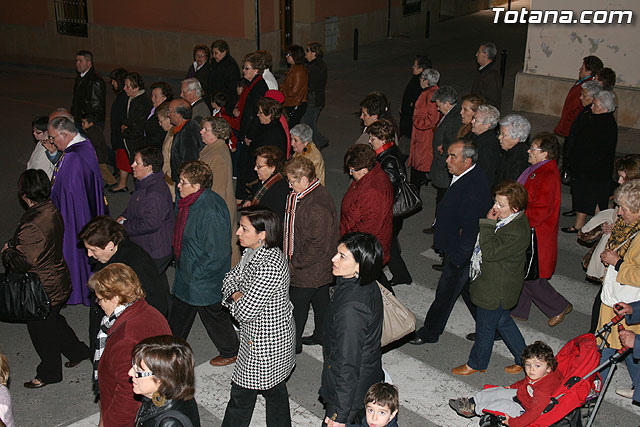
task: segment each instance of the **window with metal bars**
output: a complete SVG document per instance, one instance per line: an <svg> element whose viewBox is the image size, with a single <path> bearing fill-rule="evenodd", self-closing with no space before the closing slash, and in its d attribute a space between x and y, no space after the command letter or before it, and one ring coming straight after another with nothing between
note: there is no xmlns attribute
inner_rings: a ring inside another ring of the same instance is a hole
<svg viewBox="0 0 640 427"><path fill-rule="evenodd" d="M57 31L59 34L82 37L88 37L88 27L87 4L87 0L54 0L54 4L56 16L56 21Z"/></svg>

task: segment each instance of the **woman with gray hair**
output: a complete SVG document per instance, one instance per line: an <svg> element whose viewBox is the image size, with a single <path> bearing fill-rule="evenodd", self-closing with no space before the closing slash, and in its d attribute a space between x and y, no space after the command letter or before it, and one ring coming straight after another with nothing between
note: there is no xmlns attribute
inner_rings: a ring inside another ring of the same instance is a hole
<svg viewBox="0 0 640 427"><path fill-rule="evenodd" d="M486 175L491 189L495 184L496 173L501 157L501 152L500 143L496 134L496 127L500 118L500 113L497 108L490 105L482 105L478 107L471 123L471 130L473 137L473 141L478 151L478 160L476 164Z"/></svg>
<svg viewBox="0 0 640 427"><path fill-rule="evenodd" d="M527 141L531 127L530 123L525 117L515 114L511 114L504 117L500 120L500 131L498 137L503 152L496 172L495 182L498 183L507 180L517 180L521 173L529 166L528 159L528 152L529 146L526 141Z"/></svg>
<svg viewBox="0 0 640 427"><path fill-rule="evenodd" d="M601 91L595 94L591 107L591 117L584 126L577 130L575 144L570 151L572 177L571 188L573 210L577 212L574 225L570 227L564 227L560 230L566 233L576 233L585 225L587 216L608 208L608 203L611 192L611 179L613 172L618 133L617 124L613 114L616 107L614 94L609 91Z"/></svg>
<svg viewBox="0 0 640 427"><path fill-rule="evenodd" d="M420 77L420 85L423 90L419 96L414 106L413 121L413 129L411 133L411 141L409 159L409 165L411 169L411 183L415 185L419 192L421 185L427 185L429 180L428 176L433 160L433 149L432 144L434 131L440 119L441 115L436 105L432 100L433 93L438 89L438 82L441 74L436 70L430 68L423 71Z"/></svg>
<svg viewBox="0 0 640 427"><path fill-rule="evenodd" d="M313 129L308 125L303 123L295 125L290 131L291 139L291 146L293 150L293 158L302 156L307 158L312 161L316 172L316 177L320 180L321 185L325 186L325 170L324 161L321 153L312 140L313 134Z"/></svg>

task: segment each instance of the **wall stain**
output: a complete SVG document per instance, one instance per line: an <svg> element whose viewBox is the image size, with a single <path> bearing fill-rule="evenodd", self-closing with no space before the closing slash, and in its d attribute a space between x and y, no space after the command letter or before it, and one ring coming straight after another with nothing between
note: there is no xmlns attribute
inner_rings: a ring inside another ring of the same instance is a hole
<svg viewBox="0 0 640 427"><path fill-rule="evenodd" d="M551 56L553 52L551 48L544 42L542 42L541 45L541 49L546 56L549 57Z"/></svg>
<svg viewBox="0 0 640 427"><path fill-rule="evenodd" d="M578 36L576 32L573 32L569 34L569 38L571 42L575 42L576 40L580 43L582 43L582 38Z"/></svg>
<svg viewBox="0 0 640 427"><path fill-rule="evenodd" d="M620 50L619 46L615 45L608 45L606 46L614 51L614 53L618 53L619 49Z"/></svg>
<svg viewBox="0 0 640 427"><path fill-rule="evenodd" d="M591 43L591 47L589 50L590 53L595 53L598 49L599 44L605 40L603 39L595 39L588 37L589 42Z"/></svg>

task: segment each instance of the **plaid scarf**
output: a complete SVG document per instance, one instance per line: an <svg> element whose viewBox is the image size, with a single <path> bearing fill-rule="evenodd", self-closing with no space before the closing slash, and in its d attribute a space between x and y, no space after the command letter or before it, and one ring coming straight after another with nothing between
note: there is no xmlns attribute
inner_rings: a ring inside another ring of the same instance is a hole
<svg viewBox="0 0 640 427"><path fill-rule="evenodd" d="M283 179L283 175L279 172L273 174L270 178L265 181L258 190L251 201L252 206L259 204L262 198L269 189L278 182Z"/></svg>
<svg viewBox="0 0 640 427"><path fill-rule="evenodd" d="M108 336L107 332L113 325L118 317L123 313L125 309L132 305L134 303L127 303L129 304L120 305L116 307L110 316L104 316L102 320L95 344L95 351L93 363L94 373L94 380L97 384L98 376L98 364L105 348Z"/></svg>
<svg viewBox="0 0 640 427"><path fill-rule="evenodd" d="M316 178L305 191L298 193L292 191L288 197L285 213L284 224L285 229L284 233L283 251L289 261L292 258L294 250L294 235L295 213L298 201L311 192L320 185L320 181Z"/></svg>

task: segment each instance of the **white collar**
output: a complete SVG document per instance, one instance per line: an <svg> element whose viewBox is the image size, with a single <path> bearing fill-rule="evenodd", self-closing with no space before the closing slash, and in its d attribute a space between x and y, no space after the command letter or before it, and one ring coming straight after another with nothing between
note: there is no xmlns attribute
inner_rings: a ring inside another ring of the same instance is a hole
<svg viewBox="0 0 640 427"><path fill-rule="evenodd" d="M206 63L205 61L201 66L200 65L199 67L196 61L194 61L193 64L194 70L197 71L203 67Z"/></svg>
<svg viewBox="0 0 640 427"><path fill-rule="evenodd" d="M85 138L79 133L77 133L75 137L68 143L67 147L65 147L65 151L71 146L77 143L84 141L87 138Z"/></svg>
<svg viewBox="0 0 640 427"><path fill-rule="evenodd" d="M85 72L81 73L80 74L81 79L83 77L90 71L92 67L89 67Z"/></svg>
<svg viewBox="0 0 640 427"><path fill-rule="evenodd" d="M470 167L470 168L466 170L461 174L457 176L455 174L453 177L450 186L452 185L458 180L466 174L475 168L476 165L475 164Z"/></svg>

